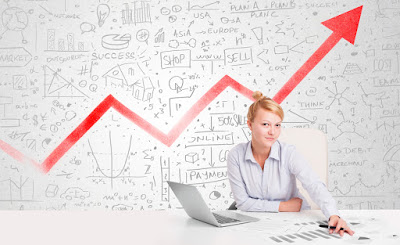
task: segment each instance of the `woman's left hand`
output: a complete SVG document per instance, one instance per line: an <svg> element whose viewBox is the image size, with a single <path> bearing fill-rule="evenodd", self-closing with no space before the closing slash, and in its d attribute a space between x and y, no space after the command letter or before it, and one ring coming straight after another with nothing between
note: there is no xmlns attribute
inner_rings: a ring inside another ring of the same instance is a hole
<svg viewBox="0 0 400 245"><path fill-rule="evenodd" d="M329 229L329 233L332 234L333 232L338 233L341 235L339 236L343 236L345 232L352 236L355 232L350 229L347 225L345 221L338 216L336 215L331 215L328 224L328 226L336 226L336 229ZM345 230L340 230L340 228L342 228Z"/></svg>

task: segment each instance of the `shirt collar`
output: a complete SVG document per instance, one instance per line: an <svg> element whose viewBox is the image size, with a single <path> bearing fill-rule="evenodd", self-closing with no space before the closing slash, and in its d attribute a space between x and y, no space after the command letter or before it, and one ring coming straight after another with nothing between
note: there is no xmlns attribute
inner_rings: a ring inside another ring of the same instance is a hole
<svg viewBox="0 0 400 245"><path fill-rule="evenodd" d="M277 139L271 147L271 150L269 156L269 158L273 158L278 161L280 161L280 143ZM253 155L251 147L251 140L250 140L247 145L247 147L245 155L245 160L250 160L256 163L257 163Z"/></svg>

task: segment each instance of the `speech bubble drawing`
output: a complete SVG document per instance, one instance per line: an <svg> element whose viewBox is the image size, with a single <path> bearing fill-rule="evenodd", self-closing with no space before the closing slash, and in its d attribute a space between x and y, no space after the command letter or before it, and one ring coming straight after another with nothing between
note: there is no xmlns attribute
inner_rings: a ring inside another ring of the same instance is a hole
<svg viewBox="0 0 400 245"><path fill-rule="evenodd" d="M91 32L91 31L95 32L96 26L88 22L82 22L80 26L81 31L81 35L82 34L86 32Z"/></svg>

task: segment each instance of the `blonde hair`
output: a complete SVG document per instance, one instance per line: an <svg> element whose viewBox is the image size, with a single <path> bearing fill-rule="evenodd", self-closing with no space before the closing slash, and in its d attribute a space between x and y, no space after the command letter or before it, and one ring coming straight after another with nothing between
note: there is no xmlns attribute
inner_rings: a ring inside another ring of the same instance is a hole
<svg viewBox="0 0 400 245"><path fill-rule="evenodd" d="M260 107L277 115L283 120L284 116L284 114L283 110L279 104L270 98L263 96L263 94L259 91L255 91L252 96L256 101L250 106L248 112L247 117L249 121L254 122L254 119L257 111Z"/></svg>

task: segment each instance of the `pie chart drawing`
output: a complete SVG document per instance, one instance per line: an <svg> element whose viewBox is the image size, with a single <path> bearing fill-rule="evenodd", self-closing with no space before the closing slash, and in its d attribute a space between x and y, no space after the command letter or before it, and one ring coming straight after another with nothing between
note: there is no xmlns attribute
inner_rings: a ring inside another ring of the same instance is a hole
<svg viewBox="0 0 400 245"><path fill-rule="evenodd" d="M120 35L118 34L109 34L102 37L102 46L107 49L112 50L120 50L128 48L130 40L131 40L131 35L129 34Z"/></svg>
<svg viewBox="0 0 400 245"><path fill-rule="evenodd" d="M169 81L169 87L171 90L175 90L178 93L182 91L183 84L184 82L182 78L178 76L176 76L172 77Z"/></svg>
<svg viewBox="0 0 400 245"><path fill-rule="evenodd" d="M210 199L212 200L216 200L221 197L221 193L217 191L212 191L209 196Z"/></svg>

